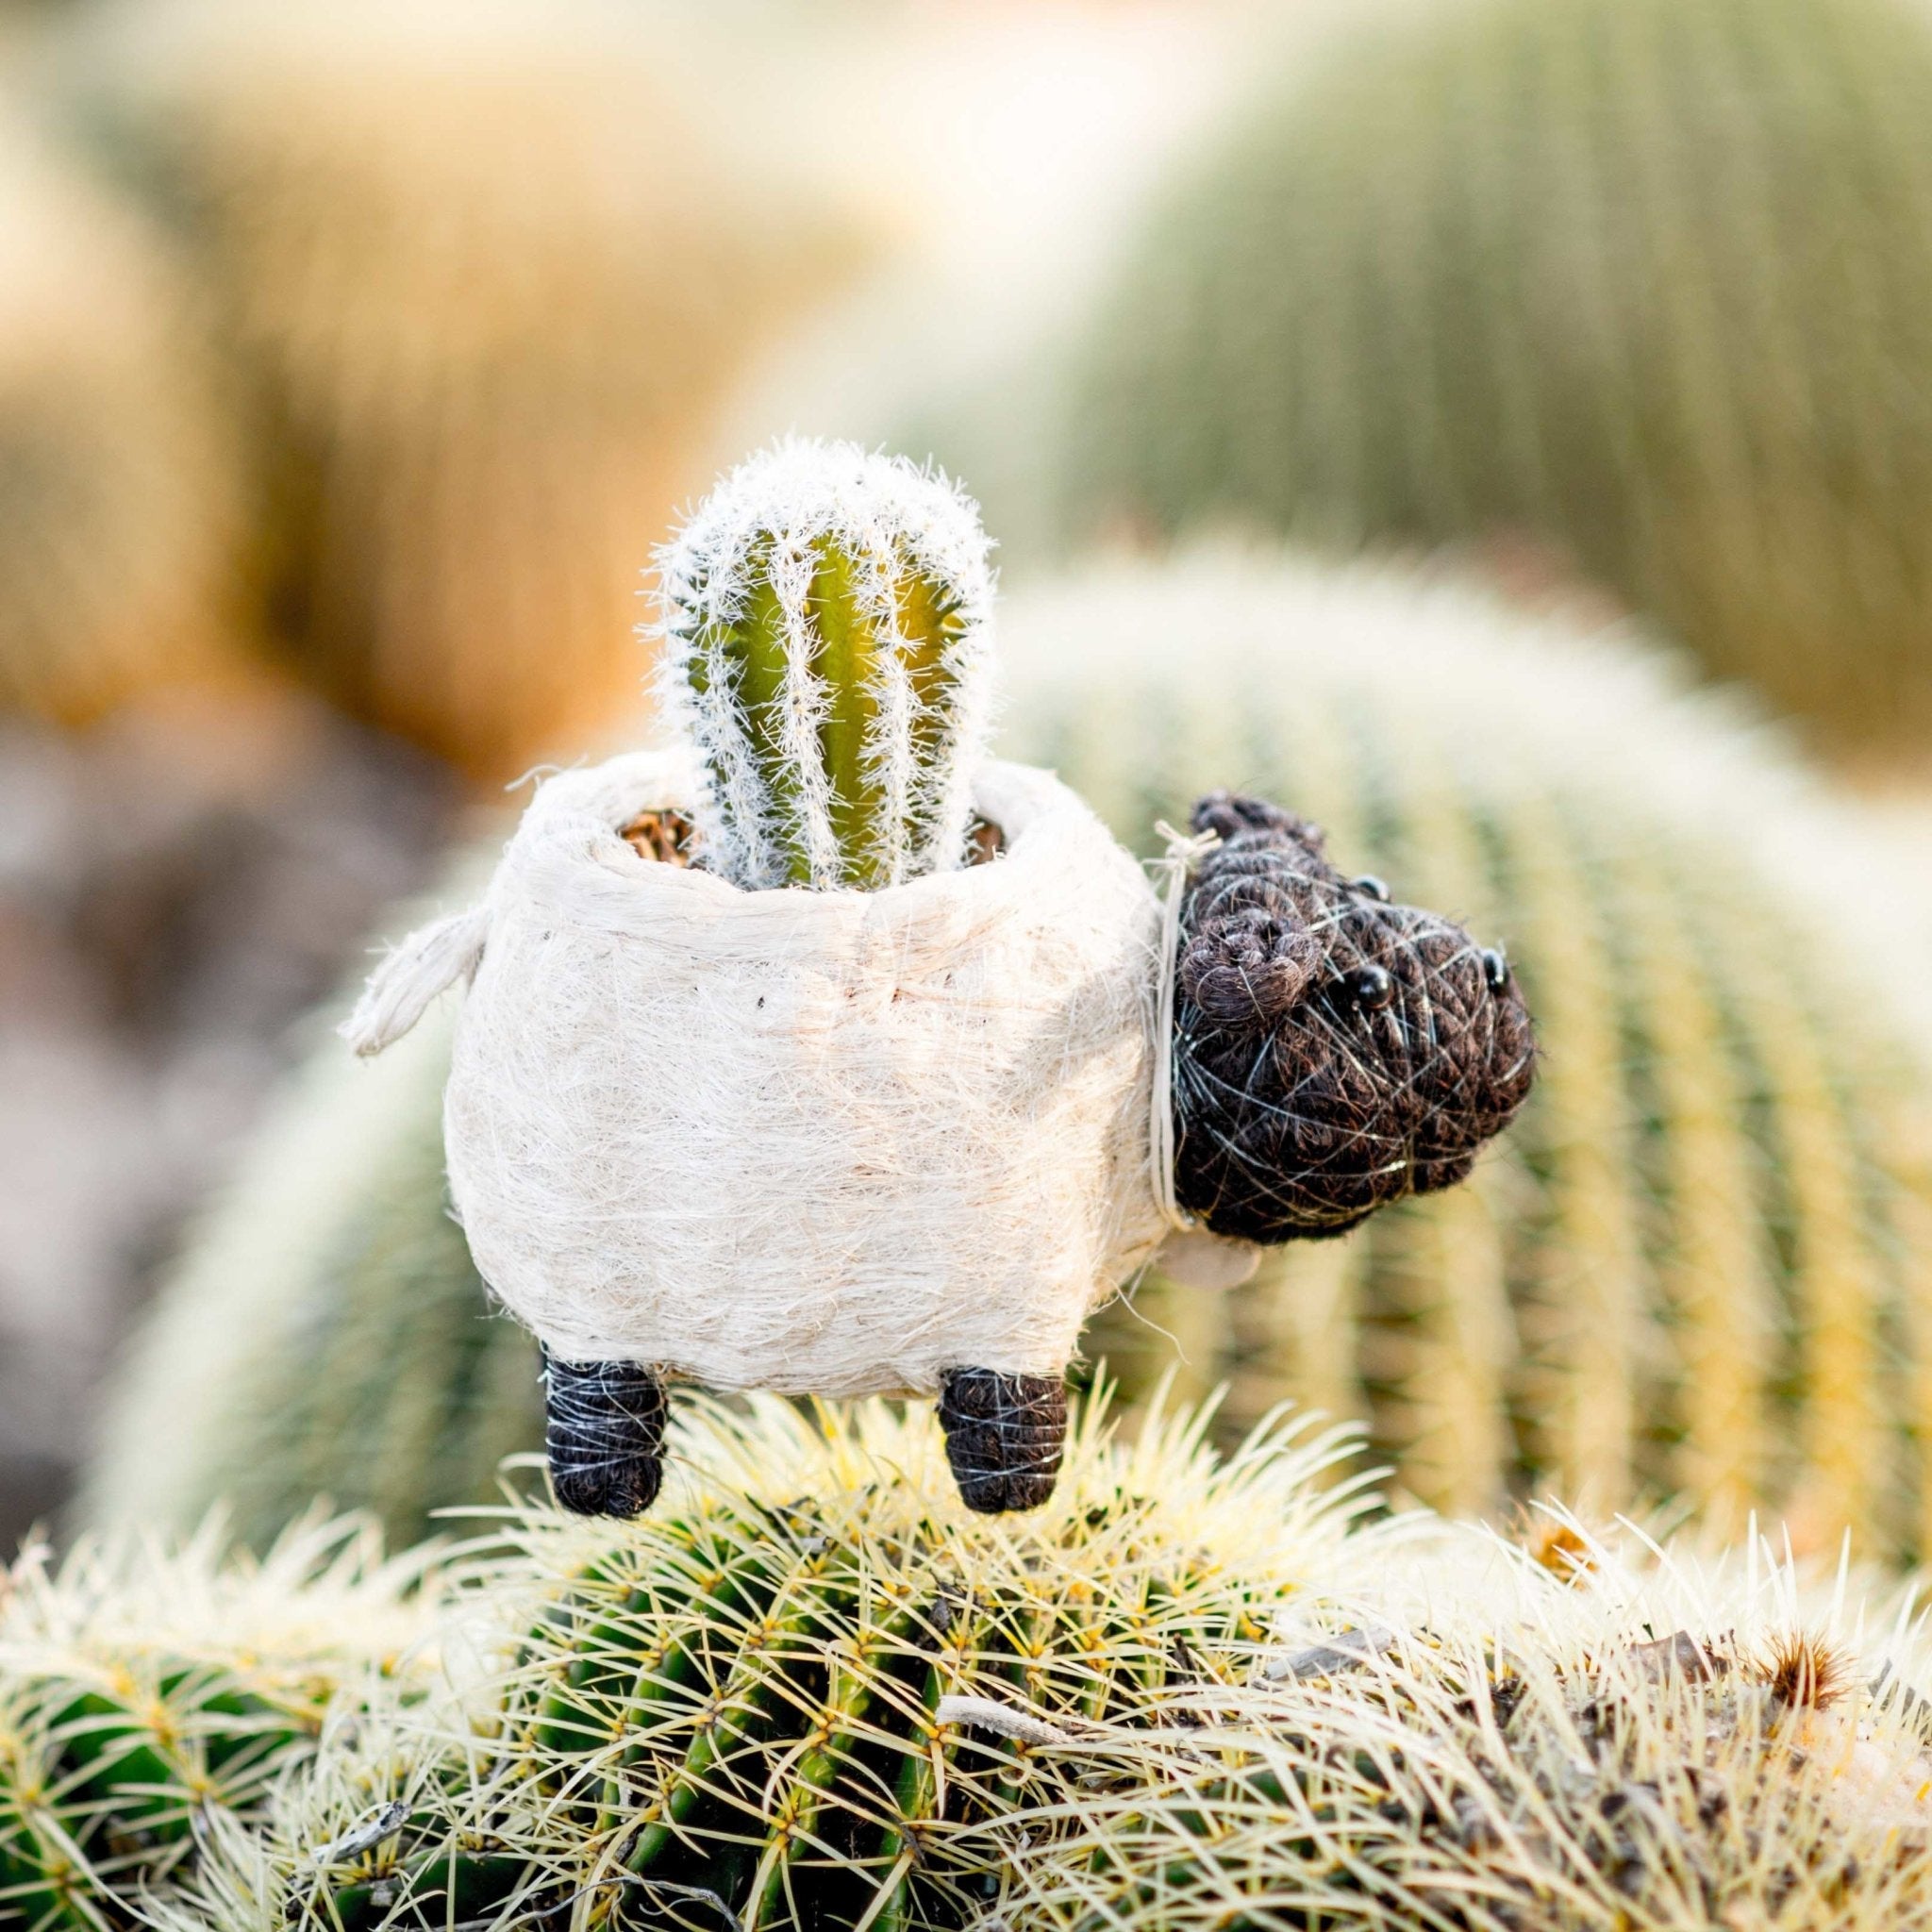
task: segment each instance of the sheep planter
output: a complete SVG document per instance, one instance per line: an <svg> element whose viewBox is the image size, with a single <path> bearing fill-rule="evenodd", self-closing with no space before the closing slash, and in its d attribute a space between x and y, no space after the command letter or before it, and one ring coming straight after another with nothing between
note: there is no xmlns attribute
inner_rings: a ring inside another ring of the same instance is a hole
<svg viewBox="0 0 1932 1932"><path fill-rule="evenodd" d="M730 477L664 556L664 692L684 744L554 776L539 790L481 904L410 938L381 967L346 1031L360 1052L380 1051L447 985L468 981L444 1108L451 1191L481 1274L546 1350L550 1463L560 1501L584 1512L635 1514L657 1494L669 1379L832 1396L936 1393L963 1498L982 1511L1033 1507L1051 1493L1065 1427L1064 1374L1087 1315L1161 1250L1175 1272L1237 1274L1253 1242L1341 1232L1385 1200L1457 1179L1529 1089L1528 1022L1501 956L1328 865L1317 830L1262 802L1216 795L1175 846L1166 894L1055 776L983 755L991 579L973 508L939 478L854 449L787 443Z"/></svg>

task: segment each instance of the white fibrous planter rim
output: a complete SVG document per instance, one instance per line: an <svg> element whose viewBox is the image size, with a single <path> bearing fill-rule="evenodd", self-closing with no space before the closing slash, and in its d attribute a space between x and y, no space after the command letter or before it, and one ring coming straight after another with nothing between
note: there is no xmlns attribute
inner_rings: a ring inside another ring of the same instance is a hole
<svg viewBox="0 0 1932 1932"><path fill-rule="evenodd" d="M973 805L1007 840L997 860L874 891L741 891L715 874L647 861L619 833L640 811L685 806L696 780L680 754L636 753L548 780L528 809L480 907L418 933L385 962L345 1032L366 1053L406 1029L440 988L471 974L444 1110L451 1190L481 1274L506 1307L566 1360L636 1359L720 1387L841 1395L933 1391L950 1367L1057 1375L1074 1354L1083 1318L1146 1260L1170 1228L1156 1190L1150 1137L1162 909L1143 872L1078 797L1047 772L990 760L976 772Z"/></svg>

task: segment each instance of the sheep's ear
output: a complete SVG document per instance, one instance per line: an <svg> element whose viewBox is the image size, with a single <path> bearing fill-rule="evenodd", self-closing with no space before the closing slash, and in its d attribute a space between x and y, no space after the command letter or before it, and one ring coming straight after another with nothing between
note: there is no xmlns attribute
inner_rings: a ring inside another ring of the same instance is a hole
<svg viewBox="0 0 1932 1932"><path fill-rule="evenodd" d="M1237 921L1209 921L1188 941L1177 971L1180 989L1211 1024L1233 1028L1266 1028L1278 1024L1313 991L1323 962L1320 941L1305 929L1284 935L1266 958L1254 958Z"/></svg>

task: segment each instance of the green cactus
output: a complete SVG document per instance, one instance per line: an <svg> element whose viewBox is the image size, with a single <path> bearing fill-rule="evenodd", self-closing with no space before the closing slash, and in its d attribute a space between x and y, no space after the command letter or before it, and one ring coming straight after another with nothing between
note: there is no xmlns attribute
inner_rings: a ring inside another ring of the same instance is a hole
<svg viewBox="0 0 1932 1932"><path fill-rule="evenodd" d="M1070 1748L1063 1773L1084 1773L1091 1797L1059 1831L1041 1833L1024 1813L990 1826L1011 1878L995 1922L1009 1932L1282 1932L1312 1924L1397 1932L1441 1927L1537 1927L1539 1932L1659 1932L1688 1924L1774 1924L1791 1932L1863 1932L1932 1923L1932 1871L1921 1837L1927 1762L1913 1693L1899 1686L1897 1657L1868 1690L1839 1617L1815 1604L1810 1624L1722 1574L1666 1609L1655 1582L1571 1528L1575 1552L1592 1570L1492 1579L1491 1598L1448 1610L1439 1595L1425 1639L1407 1621L1386 1624L1382 1655L1307 1650L1307 1674L1256 1679L1215 1698L1211 1730L1123 1731ZM1592 1574L1608 1555L1615 1588Z"/></svg>
<svg viewBox="0 0 1932 1932"><path fill-rule="evenodd" d="M1403 577L1203 556L1167 568L1101 572L1008 600L1002 622L1013 686L1007 746L1060 771L1130 841L1217 782L1248 786L1315 817L1340 858L1506 945L1530 998L1546 1060L1525 1115L1462 1191L1393 1209L1344 1241L1291 1245L1226 1294L1151 1283L1090 1331L1089 1350L1144 1389L1179 1344L1191 1388L1228 1381L1231 1428L1291 1395L1343 1416L1366 1415L1411 1491L1468 1509L1555 1483L1606 1504L1680 1488L1735 1518L1752 1503L1796 1508L1817 1535L1852 1521L1865 1548L1927 1548L1931 1243L1909 1233L1932 1203L1924 1171L1924 1023L1887 1017L1912 986L1905 891L1877 876L1861 830L1763 737L1612 640L1510 616L1485 599ZM431 1416L455 1406L460 1355L447 1345L481 1306L460 1261L421 1275L395 1272L402 1215L426 1243L443 1227L441 1187L396 1194L398 1140L432 1145L447 1040L421 1033L371 1071L315 1069L153 1316L90 1485L90 1510L178 1520L240 1484L253 1525L286 1517L340 1451L329 1439L305 1449L301 1481L252 1483L282 1455L229 1364L243 1342L264 1391L313 1381L295 1311L353 1330L375 1392L330 1394L344 1414L377 1399ZM476 1491L485 1472L400 1460L383 1474L394 1521ZM541 1428L527 1343L501 1323L506 1433L537 1449ZM369 1501L367 1465L327 1485L341 1503ZM375 1242L367 1203L388 1196L399 1220Z"/></svg>
<svg viewBox="0 0 1932 1932"><path fill-rule="evenodd" d="M243 1167L179 1270L166 1313L139 1339L82 1510L103 1522L191 1524L219 1495L243 1541L263 1548L318 1494L375 1513L397 1546L428 1534L430 1509L497 1497L501 1459L542 1445L542 1396L535 1343L520 1325L494 1312L446 1202L439 1095L446 1075L453 1011L444 1008L376 1064L351 1063L331 1039L258 1136ZM216 1429L182 1428L184 1411L221 1413Z"/></svg>
<svg viewBox="0 0 1932 1932"><path fill-rule="evenodd" d="M1840 752L1913 752L1932 741L1932 577L1922 535L1932 516L1932 153L1923 134L1932 78L1932 23L1899 0L1478 0L1413 9L1307 54L1150 217L1076 354L1052 492L1073 530L1237 525L1347 542L1491 544L1507 568L1583 572L1690 645L1715 675L1749 678Z"/></svg>
<svg viewBox="0 0 1932 1932"><path fill-rule="evenodd" d="M0 1576L0 1923L48 1932L126 1922L133 1902L189 1878L211 1819L258 1816L278 1781L312 1755L331 1699L365 1675L413 1676L405 1656L425 1625L421 1605L409 1600L425 1568L421 1557L382 1564L366 1531L353 1524L309 1523L286 1535L258 1569L224 1567L214 1533L170 1557L151 1550L83 1548L56 1568L44 1548L32 1548Z"/></svg>
<svg viewBox="0 0 1932 1932"><path fill-rule="evenodd" d="M1924 1124L1932 1094L1910 962L1927 941L1862 827L1738 719L1678 695L1654 661L1446 587L1369 573L1328 575L1202 558L1164 571L1099 572L1008 608L1015 730L1117 825L1151 824L1217 774L1293 804L1324 825L1342 862L1384 876L1397 897L1445 906L1509 951L1536 1018L1544 1064L1525 1113L1461 1191L1393 1209L1344 1242L1283 1250L1231 1296L1165 1288L1105 1315L1088 1345L1140 1381L1179 1342L1194 1387L1228 1378L1235 1424L1289 1392L1344 1415L1367 1414L1414 1491L1459 1509L1491 1507L1502 1484L1555 1487L1606 1507L1686 1490L1736 1522L1754 1502L1792 1508L1814 1535L1851 1522L1868 1538L1916 1545L1931 1492L1921 1400L1898 1355L1920 1350L1927 1276L1907 1227L1926 1198Z"/></svg>
<svg viewBox="0 0 1932 1932"><path fill-rule="evenodd" d="M724 479L661 554L666 644L659 688L705 758L709 788L698 825L708 864L750 890L791 884L872 890L963 860L972 771L981 748L991 668L989 546L971 502L941 478L855 445L788 441L752 458Z"/></svg>
<svg viewBox="0 0 1932 1932"><path fill-rule="evenodd" d="M1276 1421L1224 1460L1206 1449L1207 1417L1156 1402L1132 1441L1088 1405L1057 1498L1022 1523L973 1517L953 1494L935 1418L874 1401L815 1413L762 1397L684 1407L662 1510L637 1524L589 1524L543 1507L512 1509L440 1586L399 1607L425 1667L352 1674L267 1807L203 1807L190 1850L163 1879L93 1870L52 1925L145 1923L160 1932L374 1932L385 1926L644 1924L761 1932L919 1927L930 1932L1265 1932L1319 1923L1384 1932L1532 1924L1572 1932L1662 1932L1695 1922L1870 1932L1926 1923L1932 1870L1924 1855L1926 1639L1908 1586L1766 1560L1761 1548L1691 1551L1551 1511L1516 1540L1417 1515L1365 1523L1360 1479L1335 1481L1349 1440ZM345 1592L287 1573L274 1580L280 1636L258 1629L257 1681L287 1679L315 1654L299 1633L342 1625ZM208 1607L248 1573L196 1571L192 1621L166 1641L226 1657L232 1639ZM114 1595L122 1618L140 1621L177 1573L161 1564ZM208 1727L225 1749L248 1731L246 1709ZM0 1700L20 1681L0 1651Z"/></svg>
<svg viewBox="0 0 1932 1932"><path fill-rule="evenodd" d="M1097 1403L1074 1430L1059 1491L1021 1528L974 1516L956 1498L933 1414L874 1403L806 1413L774 1397L729 1407L698 1397L680 1408L669 1494L652 1518L591 1526L548 1508L513 1512L501 1525L507 1542L457 1579L487 1667L457 1693L339 1753L278 1807L267 1858L243 1846L257 1923L434 1924L584 1898L595 1923L625 1900L670 1924L788 1927L963 1925L998 1887L975 1826L1064 1792L1055 1768L1014 1741L971 1728L941 1700L975 1697L1024 1707L1047 1725L1140 1722L1181 1683L1225 1681L1283 1605L1320 1575L1326 1590L1365 1565L1380 1539L1349 1533L1366 1503L1358 1484L1316 1481L1353 1447L1344 1437L1277 1424L1224 1464L1205 1446L1205 1418L1160 1414L1131 1446L1115 1441Z"/></svg>

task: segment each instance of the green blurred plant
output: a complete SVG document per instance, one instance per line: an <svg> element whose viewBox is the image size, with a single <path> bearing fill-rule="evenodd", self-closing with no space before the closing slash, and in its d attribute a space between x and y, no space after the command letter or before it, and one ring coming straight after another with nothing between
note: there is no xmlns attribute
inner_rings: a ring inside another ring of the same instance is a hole
<svg viewBox="0 0 1932 1932"><path fill-rule="evenodd" d="M1932 79L1932 23L1900 0L1479 0L1409 9L1298 61L1149 218L1077 355L1055 490L1074 529L1248 525L1351 543L1490 542L1511 570L1582 570L1688 642L1717 675L1749 677L1841 752L1923 753L1932 741L1932 575L1923 534L1932 516L1932 151L1923 135Z"/></svg>
<svg viewBox="0 0 1932 1932"><path fill-rule="evenodd" d="M351 1062L331 1037L260 1126L239 1172L191 1241L166 1296L168 1312L136 1336L81 1511L97 1522L188 1525L219 1496L245 1543L263 1548L317 1495L375 1512L397 1545L427 1535L434 1507L495 1498L501 1459L542 1445L541 1374L533 1339L519 1324L494 1314L448 1206L441 1150L441 1091L447 1073L452 1012L441 1010L376 1064Z"/></svg>

